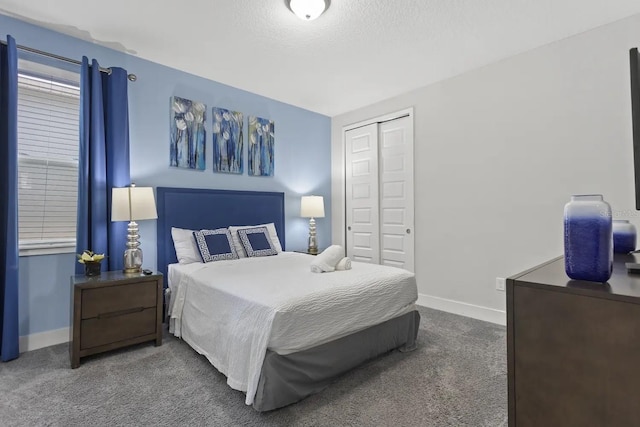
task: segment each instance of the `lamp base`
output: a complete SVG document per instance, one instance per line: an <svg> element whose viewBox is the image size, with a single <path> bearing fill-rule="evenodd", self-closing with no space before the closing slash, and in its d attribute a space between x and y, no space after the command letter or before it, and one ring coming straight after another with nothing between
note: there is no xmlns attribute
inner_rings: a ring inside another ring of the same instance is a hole
<svg viewBox="0 0 640 427"><path fill-rule="evenodd" d="M316 234L316 223L314 218L310 218L309 225L309 230L308 247L307 252L310 254L317 254L318 252Z"/></svg>
<svg viewBox="0 0 640 427"><path fill-rule="evenodd" d="M130 248L124 251L124 264L123 273L140 273L142 270L142 264L143 256L141 248Z"/></svg>
<svg viewBox="0 0 640 427"><path fill-rule="evenodd" d="M140 273L142 270L143 257L142 250L139 248L140 244L138 240L139 236L138 231L138 225L133 220L128 224L127 247L124 253L124 267L123 272L131 274Z"/></svg>

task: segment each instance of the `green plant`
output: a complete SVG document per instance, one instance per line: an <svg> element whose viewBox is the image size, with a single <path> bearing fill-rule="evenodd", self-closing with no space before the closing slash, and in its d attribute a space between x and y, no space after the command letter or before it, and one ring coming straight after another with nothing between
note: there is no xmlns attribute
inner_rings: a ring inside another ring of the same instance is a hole
<svg viewBox="0 0 640 427"><path fill-rule="evenodd" d="M100 262L105 258L105 254L96 254L93 252L89 250L85 250L82 254L77 254L78 262L84 264L88 262Z"/></svg>

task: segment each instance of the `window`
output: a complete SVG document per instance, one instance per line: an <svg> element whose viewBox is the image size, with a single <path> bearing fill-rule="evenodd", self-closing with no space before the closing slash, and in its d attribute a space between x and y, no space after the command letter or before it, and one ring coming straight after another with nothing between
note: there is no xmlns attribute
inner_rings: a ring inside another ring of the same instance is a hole
<svg viewBox="0 0 640 427"><path fill-rule="evenodd" d="M79 74L27 61L20 61L18 81L18 218L20 255L75 252L78 163L79 131Z"/></svg>

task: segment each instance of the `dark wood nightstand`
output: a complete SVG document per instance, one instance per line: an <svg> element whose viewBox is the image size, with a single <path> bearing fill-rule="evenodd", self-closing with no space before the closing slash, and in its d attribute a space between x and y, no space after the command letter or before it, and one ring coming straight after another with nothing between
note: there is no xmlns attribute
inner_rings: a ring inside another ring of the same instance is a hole
<svg viewBox="0 0 640 427"><path fill-rule="evenodd" d="M71 313L70 360L72 368L77 368L82 357L152 340L156 346L162 345L162 338L163 276L159 273L149 275L139 274L125 274L120 271L109 271L97 276L89 277L78 275L71 277Z"/></svg>
<svg viewBox="0 0 640 427"><path fill-rule="evenodd" d="M309 253L308 251L304 250L294 250L294 252L299 253L301 253L315 256L322 252L322 250L318 250L318 252L316 253Z"/></svg>

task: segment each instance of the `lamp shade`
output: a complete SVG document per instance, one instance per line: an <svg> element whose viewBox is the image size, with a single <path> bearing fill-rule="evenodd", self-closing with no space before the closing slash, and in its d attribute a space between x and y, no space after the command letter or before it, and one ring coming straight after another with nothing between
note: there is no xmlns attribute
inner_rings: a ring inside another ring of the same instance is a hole
<svg viewBox="0 0 640 427"><path fill-rule="evenodd" d="M111 221L130 221L152 219L156 219L157 215L156 206L154 197L153 188L149 187L133 187L112 188L112 206Z"/></svg>
<svg viewBox="0 0 640 427"><path fill-rule="evenodd" d="M303 196L301 199L301 217L312 218L321 218L325 216L324 207L323 196Z"/></svg>
<svg viewBox="0 0 640 427"><path fill-rule="evenodd" d="M289 5L292 12L301 19L306 20L313 20L317 18L324 12L327 7L326 0L290 0Z"/></svg>

